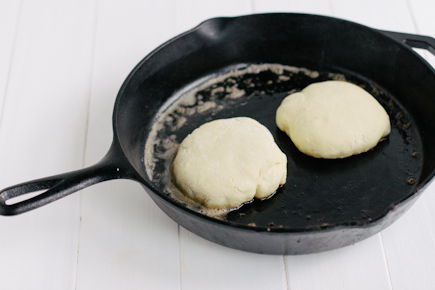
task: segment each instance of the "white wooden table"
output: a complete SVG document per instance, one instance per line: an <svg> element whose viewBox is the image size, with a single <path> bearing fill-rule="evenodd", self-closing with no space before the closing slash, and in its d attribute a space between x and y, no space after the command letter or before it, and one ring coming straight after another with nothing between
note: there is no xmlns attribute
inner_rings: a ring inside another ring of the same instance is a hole
<svg viewBox="0 0 435 290"><path fill-rule="evenodd" d="M180 227L161 212L139 185L133 182L120 180L98 184L36 210L15 217L0 217L0 289L83 290L108 289L335 289L419 289L435 289L435 183L431 186L408 212L392 226L365 241L338 250L303 256L273 256L253 254L230 249L205 241ZM350 20L379 29L435 36L435 2L431 0L265 0L222 0L216 1L194 0L75 0L0 0L0 189L21 182L82 168L100 160L109 148L112 137L111 117L116 94L127 74L146 55L163 42L211 17L267 12L301 12L333 16ZM423 51L424 56L434 65L434 57Z"/></svg>

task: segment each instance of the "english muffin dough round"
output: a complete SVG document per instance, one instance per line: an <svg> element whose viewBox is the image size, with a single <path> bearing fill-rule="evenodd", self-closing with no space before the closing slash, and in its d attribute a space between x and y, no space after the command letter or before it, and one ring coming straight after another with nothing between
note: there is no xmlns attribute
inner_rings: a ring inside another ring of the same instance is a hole
<svg viewBox="0 0 435 290"><path fill-rule="evenodd" d="M235 208L255 197L261 199L270 195L276 191L278 187L286 182L287 166L287 158L274 141L273 136L266 127L251 118L242 117L227 119L220 119L204 124L195 130L182 141L172 165L174 182L186 195L210 208Z"/></svg>
<svg viewBox="0 0 435 290"><path fill-rule="evenodd" d="M289 95L282 102L276 113L276 123L279 129L287 133L297 148L302 152L313 157L326 159L343 158L365 152L377 145L381 138L387 136L391 130L389 117L385 110L373 96L358 86L344 81L326 81L309 85L300 92Z"/></svg>

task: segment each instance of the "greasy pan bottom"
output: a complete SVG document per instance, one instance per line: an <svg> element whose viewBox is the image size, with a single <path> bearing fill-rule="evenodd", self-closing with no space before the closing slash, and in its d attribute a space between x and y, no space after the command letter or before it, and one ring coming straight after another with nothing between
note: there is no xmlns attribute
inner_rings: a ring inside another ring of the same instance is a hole
<svg viewBox="0 0 435 290"><path fill-rule="evenodd" d="M411 116L389 92L364 77L344 71L288 68L278 73L268 70L243 72L241 65L237 67L225 68L220 73L237 70L244 73L235 75L230 73L213 81L213 75L204 79L212 79L198 89L188 88L194 94L182 93L180 98L196 97L185 104L173 103L157 121L161 123L152 143L156 160L152 178L157 190L167 193L173 192L169 167L176 150L168 155L168 149L174 149L193 130L206 122L217 119L244 116L250 117L265 125L273 135L278 145L288 158L287 183L283 186L269 199L252 201L218 218L237 226L280 230L305 231L340 225L358 225L374 222L385 214L393 200L400 200L412 193L419 178L423 149L420 135ZM392 127L390 135L384 139L372 150L349 158L332 160L318 159L303 154L294 145L286 134L278 129L275 122L276 110L283 99L291 92L299 91L311 83L323 81L332 79L346 80L364 88L378 100L389 114ZM198 205L191 205L187 202L193 210L213 215ZM212 104L209 109L203 109L204 104ZM239 95L234 99L234 88Z"/></svg>

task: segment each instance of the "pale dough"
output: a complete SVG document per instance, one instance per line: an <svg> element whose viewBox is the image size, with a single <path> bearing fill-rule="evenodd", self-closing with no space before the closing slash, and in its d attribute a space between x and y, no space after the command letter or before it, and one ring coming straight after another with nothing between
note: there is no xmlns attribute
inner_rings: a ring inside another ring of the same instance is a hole
<svg viewBox="0 0 435 290"><path fill-rule="evenodd" d="M277 126L289 136L297 148L302 152L313 157L329 159L347 157L365 152L377 145L381 138L387 136L391 129L389 117L385 110L373 96L357 85L342 81L326 81L309 85L300 92L287 96L277 110L276 117Z"/></svg>
<svg viewBox="0 0 435 290"><path fill-rule="evenodd" d="M255 198L262 199L272 194L286 181L287 169L287 158L274 141L273 136L266 127L251 118L243 117L216 120L205 124L196 129L184 139L179 148L172 165L172 169L176 185L191 198L210 208L235 208Z"/></svg>

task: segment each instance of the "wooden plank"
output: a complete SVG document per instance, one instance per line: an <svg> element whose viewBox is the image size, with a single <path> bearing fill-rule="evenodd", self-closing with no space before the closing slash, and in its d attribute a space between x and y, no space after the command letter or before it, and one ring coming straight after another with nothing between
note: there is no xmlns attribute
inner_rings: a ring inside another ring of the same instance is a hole
<svg viewBox="0 0 435 290"><path fill-rule="evenodd" d="M207 241L196 236L180 227L180 241L181 289L221 289L226 287L233 289L260 288L269 289L286 289L286 284L282 256L257 255L229 249ZM208 18L243 15L251 12L251 4L247 1L234 1L228 0L216 2L197 1L184 1L183 5L178 4L176 12L176 27L181 28L176 32L181 32L186 29L190 29Z"/></svg>
<svg viewBox="0 0 435 290"><path fill-rule="evenodd" d="M434 203L433 196L435 193L435 187L431 186L403 217L394 224L382 232L382 236L384 244L392 284L394 290L415 289L433 289L433 274L435 270L435 228L433 225L433 215L429 210L434 208Z"/></svg>
<svg viewBox="0 0 435 290"><path fill-rule="evenodd" d="M101 184L84 191L83 199L82 220L77 282L77 290L92 289L179 289L179 260L178 229L177 225L161 212L140 186L130 181L112 181L107 183Z"/></svg>
<svg viewBox="0 0 435 290"><path fill-rule="evenodd" d="M396 1L394 0L385 0L379 1L373 0L363 1L359 0L355 1L337 0L332 0L332 8L334 16L356 22L377 29L396 31L407 33L407 32L412 33L414 30L412 19L408 11L408 7L405 0Z"/></svg>
<svg viewBox="0 0 435 290"><path fill-rule="evenodd" d="M435 199L430 200L430 191L434 191L431 186L428 193L421 198L404 217L381 233L387 261L391 282L393 289L432 289L432 274L435 269L434 226L432 221L434 216L429 207L435 208ZM350 4L346 1L340 1L337 5L337 14L346 17L351 17L362 23L376 28L409 33L416 33L416 25L420 18L412 15L407 1L381 1L374 3L370 1L360 2L352 9L353 13L349 13L345 6ZM427 16L422 27L434 27L429 23L430 13L421 11L421 17ZM416 5L415 10L420 7L426 11L432 11L425 5Z"/></svg>
<svg viewBox="0 0 435 290"><path fill-rule="evenodd" d="M434 288L433 275L435 272L435 225L433 221L435 220L435 184L432 183L404 217L383 232L382 233L392 283L394 290L415 289L425 289L429 290ZM407 2L409 11L413 21L414 33L435 37L435 27L433 23L433 12L435 8L434 1L414 0ZM420 50L420 54L435 68L435 57L427 51Z"/></svg>
<svg viewBox="0 0 435 290"><path fill-rule="evenodd" d="M77 282L77 290L92 289L179 289L179 261L178 226L162 213L138 184L130 181L111 181L84 190L82 204L82 220ZM173 14L174 1L139 1L100 1L98 8L94 66L92 78L92 86L86 154L86 166L93 164L103 157L112 142L112 114L115 98L122 83L134 66L151 51L174 35Z"/></svg>
<svg viewBox="0 0 435 290"><path fill-rule="evenodd" d="M346 247L342 249L316 254L304 256L289 256L285 258L289 289L391 289L388 267L384 255L382 240L380 234L352 246ZM338 1L307 2L285 1L279 3L275 2L271 5L261 2L266 7L267 11L286 11L330 15L378 28L394 30L398 27L404 31L412 31L412 22L407 13L406 1L394 4L390 1ZM393 6L398 8L391 11ZM262 7L257 3L255 7ZM401 26L397 26L400 19ZM312 278L315 272L315 279ZM390 12L386 12L388 7Z"/></svg>
<svg viewBox="0 0 435 290"><path fill-rule="evenodd" d="M24 1L21 9L18 23L10 23L4 27L9 33L17 28L17 34L13 53L7 53L6 57L14 57L8 61L11 65L7 77L8 82L0 135L0 188L6 187L15 183L80 168L83 163L90 72L92 39L93 7L88 1ZM80 194L76 194L36 210L16 217L0 217L2 258L0 262L1 287L5 289L74 289L80 216ZM0 14L17 15L12 6L4 7Z"/></svg>
<svg viewBox="0 0 435 290"><path fill-rule="evenodd" d="M176 33L181 33L193 28L202 22L208 19L218 17L233 17L251 13L251 1L247 0L230 1L232 0L212 1L190 0L183 1L175 1L175 25Z"/></svg>
<svg viewBox="0 0 435 290"><path fill-rule="evenodd" d="M273 289L287 289L287 283L285 275L283 256L278 256L254 254L231 249L212 243L197 236L181 228L181 242L180 246L181 266L181 289Z"/></svg>
<svg viewBox="0 0 435 290"><path fill-rule="evenodd" d="M353 289L391 289L389 282L387 268L382 250L380 236L378 235L358 243L341 249L321 253L302 256L286 256L286 264L290 289L340 289L344 290Z"/></svg>
<svg viewBox="0 0 435 290"><path fill-rule="evenodd" d="M277 12L300 13L304 13L321 15L330 16L332 15L332 10L331 1L317 0L304 1L292 0L277 0L271 1L257 0L253 0L254 12L259 13L272 13Z"/></svg>

